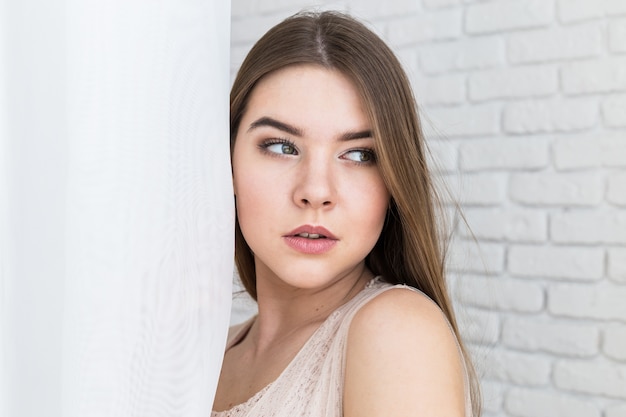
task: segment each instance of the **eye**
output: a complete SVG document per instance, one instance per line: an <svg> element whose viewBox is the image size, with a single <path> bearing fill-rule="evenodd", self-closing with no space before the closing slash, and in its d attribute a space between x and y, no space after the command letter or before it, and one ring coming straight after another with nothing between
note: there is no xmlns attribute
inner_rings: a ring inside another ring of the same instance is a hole
<svg viewBox="0 0 626 417"><path fill-rule="evenodd" d="M366 164L371 163L375 163L376 159L374 151L370 149L354 149L344 153L342 156L343 159L346 159L354 162Z"/></svg>
<svg viewBox="0 0 626 417"><path fill-rule="evenodd" d="M261 146L261 148L268 152L275 154L282 155L298 155L298 152L294 144L289 141L285 140L273 140L263 143Z"/></svg>

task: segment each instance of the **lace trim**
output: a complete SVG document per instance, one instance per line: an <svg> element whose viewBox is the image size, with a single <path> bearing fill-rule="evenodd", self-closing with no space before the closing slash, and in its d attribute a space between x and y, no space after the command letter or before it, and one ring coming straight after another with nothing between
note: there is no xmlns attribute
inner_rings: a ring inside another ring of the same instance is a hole
<svg viewBox="0 0 626 417"><path fill-rule="evenodd" d="M221 411L212 411L211 417L235 417L245 415L265 394L269 390L273 383L270 383L263 388L243 403L236 405L229 409Z"/></svg>

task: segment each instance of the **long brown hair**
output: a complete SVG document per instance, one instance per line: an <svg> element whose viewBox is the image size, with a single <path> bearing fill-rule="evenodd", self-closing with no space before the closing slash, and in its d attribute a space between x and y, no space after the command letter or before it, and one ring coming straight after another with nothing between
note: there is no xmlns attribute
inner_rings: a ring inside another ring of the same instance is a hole
<svg viewBox="0 0 626 417"><path fill-rule="evenodd" d="M381 39L361 23L350 17L336 12L297 13L271 29L254 45L241 66L231 91L230 118L231 150L250 94L259 80L270 73L290 65L312 64L339 71L352 80L360 96L369 119L376 147L378 165L383 179L391 196L387 217L380 238L366 260L369 269L389 282L409 285L422 291L439 306L449 321L461 347L470 376L470 388L475 417L480 414L479 392L477 379L467 352L462 342L446 285L444 260L445 254L438 213L441 206L427 165L424 139L413 94L407 77L395 55ZM251 296L256 299L256 281L253 255L242 234L237 220L235 243L235 261L242 283Z"/></svg>

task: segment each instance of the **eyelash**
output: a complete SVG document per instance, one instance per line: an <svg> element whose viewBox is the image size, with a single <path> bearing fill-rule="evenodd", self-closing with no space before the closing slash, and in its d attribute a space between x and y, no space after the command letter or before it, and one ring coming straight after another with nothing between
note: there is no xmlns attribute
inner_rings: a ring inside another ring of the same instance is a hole
<svg viewBox="0 0 626 417"><path fill-rule="evenodd" d="M377 160L377 158L376 154L374 150L370 148L355 148L347 151L342 154L342 156L353 152L360 152L369 156L371 160L367 161L356 161L351 159L341 158L347 160L350 162L360 165L371 165L376 164Z"/></svg>
<svg viewBox="0 0 626 417"><path fill-rule="evenodd" d="M272 156L295 155L300 154L294 142L283 138L273 138L271 139L267 139L258 145L259 149ZM376 164L377 160L376 152L371 148L353 148L355 149L350 149L342 153L341 158L357 165L371 165ZM294 149L295 154L284 154L273 152L268 150L269 147L278 144L287 145ZM364 154L369 155L370 159L369 161L358 161L347 158L343 158L343 156L354 152L360 152Z"/></svg>
<svg viewBox="0 0 626 417"><path fill-rule="evenodd" d="M293 148L295 152L295 155L299 153L297 148L295 144L291 141L287 139L279 138L274 138L270 139L267 139L262 142L258 146L263 152L273 156L288 155L290 154L281 154L274 152L269 151L268 149L270 146L278 144L287 145Z"/></svg>

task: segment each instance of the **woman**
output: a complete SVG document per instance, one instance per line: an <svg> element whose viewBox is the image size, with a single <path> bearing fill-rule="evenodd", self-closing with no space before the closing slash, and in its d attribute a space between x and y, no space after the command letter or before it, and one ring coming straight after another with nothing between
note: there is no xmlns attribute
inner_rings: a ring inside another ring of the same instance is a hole
<svg viewBox="0 0 626 417"><path fill-rule="evenodd" d="M234 185L237 209L236 262L244 287L258 303L258 316L231 330L214 405L213 416L466 416L479 414L475 376L460 338L445 284L443 253L437 225L435 192L426 164L423 139L409 83L395 56L377 36L352 18L332 12L295 15L273 28L255 45L243 63L231 90L231 142Z"/></svg>

